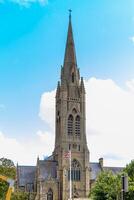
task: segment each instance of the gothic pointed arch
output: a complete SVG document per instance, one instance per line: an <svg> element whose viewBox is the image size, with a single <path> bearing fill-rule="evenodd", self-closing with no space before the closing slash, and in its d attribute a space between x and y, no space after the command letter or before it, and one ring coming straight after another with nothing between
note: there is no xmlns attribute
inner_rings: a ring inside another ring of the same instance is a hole
<svg viewBox="0 0 134 200"><path fill-rule="evenodd" d="M80 181L81 179L81 166L78 160L77 159L73 159L72 163L71 166L72 164L71 173L71 177L72 181ZM70 180L70 170L68 170L68 180Z"/></svg>
<svg viewBox="0 0 134 200"><path fill-rule="evenodd" d="M74 72L72 72L72 83L74 83Z"/></svg>
<svg viewBox="0 0 134 200"><path fill-rule="evenodd" d="M53 192L51 188L48 190L47 196L47 200L53 200Z"/></svg>
<svg viewBox="0 0 134 200"><path fill-rule="evenodd" d="M72 109L72 113L75 115L77 112L76 108L75 107Z"/></svg>
<svg viewBox="0 0 134 200"><path fill-rule="evenodd" d="M68 113L75 115L73 114L77 115L75 114L80 115L81 111L80 110L80 106L76 103L72 105L71 105ZM76 113L73 113L74 112Z"/></svg>
<svg viewBox="0 0 134 200"><path fill-rule="evenodd" d="M78 114L75 118L75 134L76 136L80 136L80 116Z"/></svg>
<svg viewBox="0 0 134 200"><path fill-rule="evenodd" d="M72 135L73 133L73 123L74 119L72 114L71 113L68 117L68 135Z"/></svg>

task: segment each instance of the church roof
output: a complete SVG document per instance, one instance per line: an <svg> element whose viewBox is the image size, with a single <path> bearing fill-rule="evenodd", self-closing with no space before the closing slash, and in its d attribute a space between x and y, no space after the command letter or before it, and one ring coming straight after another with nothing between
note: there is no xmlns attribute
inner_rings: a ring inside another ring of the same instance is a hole
<svg viewBox="0 0 134 200"><path fill-rule="evenodd" d="M45 180L43 179L53 178L55 178L53 179L57 178L57 163L56 161L48 160L39 160L38 166L39 168L39 178Z"/></svg>
<svg viewBox="0 0 134 200"><path fill-rule="evenodd" d="M111 171L115 174L117 174L121 172L124 168L122 167L104 167L102 168L106 171Z"/></svg>
<svg viewBox="0 0 134 200"><path fill-rule="evenodd" d="M36 168L35 166L18 166L17 169L18 184L20 186L25 186L29 183L34 183L35 180Z"/></svg>
<svg viewBox="0 0 134 200"><path fill-rule="evenodd" d="M95 180L99 174L102 170L99 163L92 162L91 161L90 166L91 180Z"/></svg>
<svg viewBox="0 0 134 200"><path fill-rule="evenodd" d="M35 180L37 166L17 166L17 178L19 187L21 186L25 186L28 184L34 184ZM52 179L56 179L57 177L57 162L52 160L39 160L38 163L39 174L39 178L42 180ZM99 162L90 162L90 169L91 177L91 181L95 181L97 177L102 170L101 166ZM111 171L115 174L119 173L125 168L121 167L105 167L104 165L103 170L106 171ZM51 155L49 158L50 159L52 159Z"/></svg>
<svg viewBox="0 0 134 200"><path fill-rule="evenodd" d="M124 168L122 167L107 167L103 166L103 169L101 166L99 162L90 162L90 166L91 180L96 180L97 177L102 170L107 171L111 171L114 173L112 174L117 174L121 172Z"/></svg>
<svg viewBox="0 0 134 200"><path fill-rule="evenodd" d="M55 179L57 178L57 162L52 160L51 161L52 157L51 155L47 160L39 160L37 166L17 166L17 177L18 185L19 187L23 186L27 186L25 185L33 183L35 182L36 175L36 171L38 167L39 172L39 176L38 178L42 179L40 180L45 180L50 178Z"/></svg>

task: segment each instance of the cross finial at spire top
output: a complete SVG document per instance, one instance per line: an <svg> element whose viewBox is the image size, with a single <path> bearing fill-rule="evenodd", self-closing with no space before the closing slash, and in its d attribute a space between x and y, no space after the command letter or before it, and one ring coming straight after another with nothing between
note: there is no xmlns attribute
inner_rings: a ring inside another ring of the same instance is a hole
<svg viewBox="0 0 134 200"><path fill-rule="evenodd" d="M69 17L71 20L71 15L72 11L73 10L69 9Z"/></svg>

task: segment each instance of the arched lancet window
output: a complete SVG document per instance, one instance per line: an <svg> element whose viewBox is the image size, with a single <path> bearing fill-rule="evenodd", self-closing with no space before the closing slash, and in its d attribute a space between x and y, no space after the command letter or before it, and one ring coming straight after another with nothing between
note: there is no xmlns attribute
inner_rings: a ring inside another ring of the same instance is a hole
<svg viewBox="0 0 134 200"><path fill-rule="evenodd" d="M75 119L75 134L78 136L80 136L80 116L78 114Z"/></svg>
<svg viewBox="0 0 134 200"><path fill-rule="evenodd" d="M47 195L47 200L53 200L53 193L52 189L49 189Z"/></svg>
<svg viewBox="0 0 134 200"><path fill-rule="evenodd" d="M72 135L73 133L73 116L71 115L69 115L68 120L68 135Z"/></svg>
<svg viewBox="0 0 134 200"><path fill-rule="evenodd" d="M72 74L72 83L74 83L74 71Z"/></svg>
<svg viewBox="0 0 134 200"><path fill-rule="evenodd" d="M81 179L81 169L80 164L75 158L72 162L71 176L72 181L80 181ZM70 169L68 172L68 180L70 180Z"/></svg>

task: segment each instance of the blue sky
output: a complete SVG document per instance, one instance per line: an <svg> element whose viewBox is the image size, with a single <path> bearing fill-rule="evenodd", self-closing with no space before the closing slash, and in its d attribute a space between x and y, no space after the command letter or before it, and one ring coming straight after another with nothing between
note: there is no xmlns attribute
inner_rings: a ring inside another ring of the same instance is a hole
<svg viewBox="0 0 134 200"><path fill-rule="evenodd" d="M134 79L134 0L86 0L82 1L78 0L48 0L48 2L38 1L3 0L0 4L0 106L0 130L8 137L14 137L22 141L26 136L30 137L34 137L35 132L41 129L47 129L47 125L39 118L39 108L41 96L44 92L51 91L55 89L58 80L60 76L60 67L63 61L68 22L68 9L72 8L72 19L78 64L82 75L87 79L91 77L95 77L99 79L111 79L124 89L125 82Z"/></svg>

